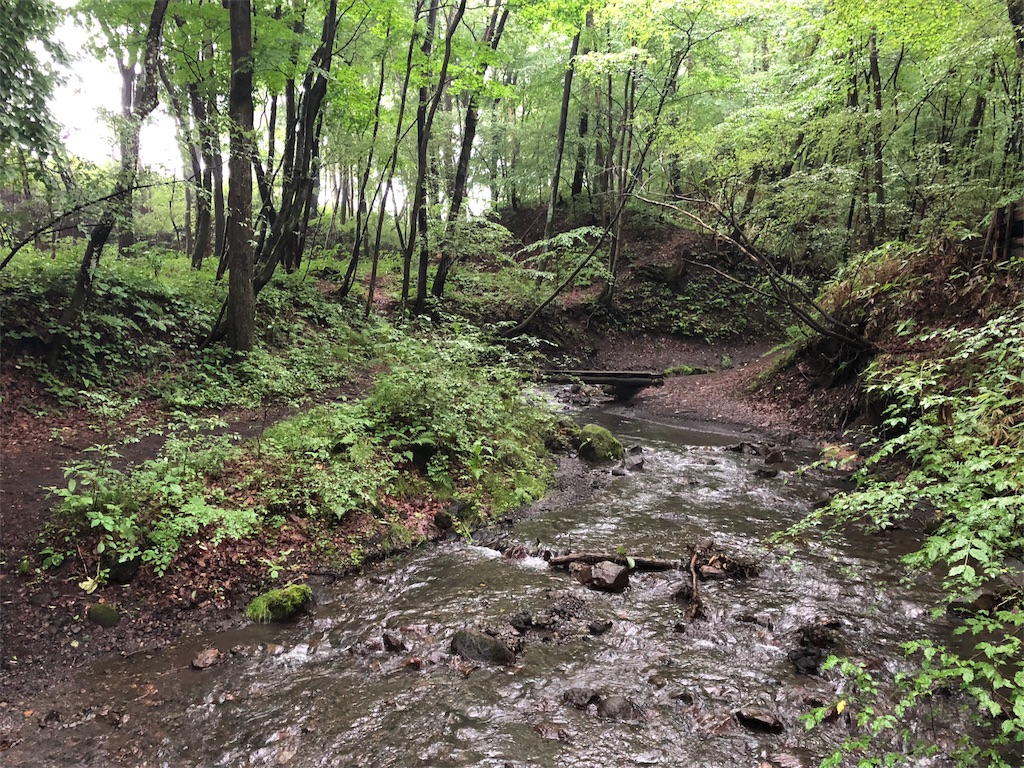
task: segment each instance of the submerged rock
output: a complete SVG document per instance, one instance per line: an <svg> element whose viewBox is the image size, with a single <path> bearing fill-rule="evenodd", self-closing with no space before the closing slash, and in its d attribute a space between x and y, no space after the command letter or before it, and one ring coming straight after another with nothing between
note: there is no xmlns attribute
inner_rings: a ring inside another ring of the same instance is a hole
<svg viewBox="0 0 1024 768"><path fill-rule="evenodd" d="M625 697L617 695L613 695L599 701L597 708L597 712L600 717L619 721L630 722L642 720L644 715L643 709Z"/></svg>
<svg viewBox="0 0 1024 768"><path fill-rule="evenodd" d="M211 647L201 651L192 659L191 666L195 669L206 669L219 663L223 658L223 653L215 647Z"/></svg>
<svg viewBox="0 0 1024 768"><path fill-rule="evenodd" d="M612 628L613 624L612 620L596 620L589 623L588 629L592 636L599 636L604 634Z"/></svg>
<svg viewBox="0 0 1024 768"><path fill-rule="evenodd" d="M566 741L569 740L569 733L563 725L556 723L546 722L534 724L533 729L541 738L548 740Z"/></svg>
<svg viewBox="0 0 1024 768"><path fill-rule="evenodd" d="M609 430L598 425L588 424L581 429L580 436L579 455L587 461L596 462L618 460L622 459L624 455L624 449L622 445Z"/></svg>
<svg viewBox="0 0 1024 768"><path fill-rule="evenodd" d="M478 630L466 628L456 632L452 640L451 647L453 653L459 655L464 659L493 664L509 666L515 663L515 655L505 642Z"/></svg>
<svg viewBox="0 0 1024 768"><path fill-rule="evenodd" d="M563 693L563 700L570 705L578 709L585 709L591 704L596 704L600 699L599 694L592 689L584 687L575 687L567 689Z"/></svg>
<svg viewBox="0 0 1024 768"><path fill-rule="evenodd" d="M399 634L392 632L384 632L382 636L382 642L385 649L390 652L395 653L405 652L408 648Z"/></svg>
<svg viewBox="0 0 1024 768"><path fill-rule="evenodd" d="M624 468L630 472L639 472L644 471L645 461L642 455L630 452L624 459Z"/></svg>

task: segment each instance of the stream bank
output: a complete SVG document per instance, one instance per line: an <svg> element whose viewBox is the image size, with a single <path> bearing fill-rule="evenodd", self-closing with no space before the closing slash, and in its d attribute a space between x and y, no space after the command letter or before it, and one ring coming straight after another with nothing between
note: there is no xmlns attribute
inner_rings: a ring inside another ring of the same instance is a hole
<svg viewBox="0 0 1024 768"><path fill-rule="evenodd" d="M801 518L828 490L827 478L792 471L808 456L790 448L773 475L763 472L765 457L727 448L755 437L722 429L699 432L646 422L601 410L584 414L642 450L643 470L615 476L608 466L564 473L560 491L472 542L456 540L411 552L343 582L317 585L315 609L295 624L254 626L197 637L81 670L72 684L33 700L30 709L5 714L6 765L150 765L535 766L606 765L811 766L851 732L850 714L806 735L798 714L843 695L842 680L805 661L819 646L850 653L889 675L902 667L899 643L910 633L944 637L949 625L928 618L926 606L937 597L926 581L898 588L900 542L887 536L816 545L784 557L766 544L769 534ZM679 572L634 574L623 593L594 592L536 556L503 557L488 544L519 545L525 550L585 550L677 559L707 536L723 551L757 559L756 578L702 580L707 618L691 620L676 595L688 578ZM519 648L508 666L473 662L452 652L456 633L466 629L519 640ZM936 744L956 737L957 718L952 714L925 728ZM222 662L202 671L189 668L197 653L211 647L219 650Z"/></svg>

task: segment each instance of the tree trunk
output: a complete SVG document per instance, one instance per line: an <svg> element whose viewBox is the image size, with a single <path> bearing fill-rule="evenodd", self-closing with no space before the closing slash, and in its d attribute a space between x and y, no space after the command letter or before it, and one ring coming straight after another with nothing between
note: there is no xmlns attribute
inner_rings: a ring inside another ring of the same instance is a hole
<svg viewBox="0 0 1024 768"><path fill-rule="evenodd" d="M375 103L370 148L359 183L358 196L358 205L355 212L355 235L349 265L339 292L340 297L347 296L353 287L365 236L364 228L368 223L368 205L366 193L372 168L377 137L380 125L380 112L385 90L386 58L381 56L378 83L378 91ZM391 28L388 26L385 37L385 44L390 38ZM345 182L349 181L350 175L346 169L344 175Z"/></svg>
<svg viewBox="0 0 1024 768"><path fill-rule="evenodd" d="M568 64L563 82L563 88L556 139L554 168L546 213L543 237L545 241L550 240L554 232L554 222L555 210L558 199L562 164L567 126L572 84L575 70L575 61L578 51L581 34L578 30L571 42ZM549 267L549 260L546 244L544 248L545 254L542 262L541 271L547 271Z"/></svg>
<svg viewBox="0 0 1024 768"><path fill-rule="evenodd" d="M250 351L255 343L255 295L253 287L254 256L252 242L252 171L249 139L254 123L253 89L252 14L250 0L231 0L224 3L229 8L231 45L231 68L229 102L229 130L230 138L228 208L229 213L225 240L228 269L228 297L226 309L226 335L229 346L238 351Z"/></svg>
<svg viewBox="0 0 1024 768"><path fill-rule="evenodd" d="M430 138L434 119L445 90L452 50L452 40L465 12L467 0L460 1L447 25L445 40L445 50L438 76L437 87L431 99L426 85L421 90L417 113L417 175L413 208L410 214L410 232L406 246L405 266L409 268L413 250L419 245L416 294L414 312L418 314L424 312L428 288L428 269L430 256L426 201ZM428 30L424 39L423 52L428 60L432 49L439 0L432 0L428 17ZM408 300L408 268L403 277L403 300Z"/></svg>
<svg viewBox="0 0 1024 768"><path fill-rule="evenodd" d="M69 328L77 323L83 310L91 297L95 274L105 245L113 228L117 215L123 204L123 198L136 184L137 163L127 164L123 162L115 186L115 190L90 233L89 241L79 269L74 290L68 305L62 313L58 324L59 328ZM157 62L165 17L169 0L155 0L147 31L143 62L143 86L137 95L131 121L140 125L157 106L158 90L158 71ZM47 365L52 371L57 368L60 355L67 341L67 334L59 329L47 341Z"/></svg>
<svg viewBox="0 0 1024 768"><path fill-rule="evenodd" d="M432 288L432 294L438 298L442 297L449 272L455 261L456 256L453 252L452 240L457 227L466 193L472 149L476 134L479 114L478 97L474 91L470 96L467 108L459 157L453 182L444 238L441 247L441 256ZM483 38L493 52L498 47L509 12L507 8L501 10L500 3L494 8ZM478 68L477 73L481 81L485 79L488 66L486 58Z"/></svg>
<svg viewBox="0 0 1024 768"><path fill-rule="evenodd" d="M118 57L117 63L121 80L121 112L122 122L118 131L122 173L133 178L137 176L140 139L141 122L132 119L135 104L139 73L135 69L137 63L133 55L126 61ZM134 197L133 188L129 186L121 200L122 208L117 226L119 231L118 248L122 255L128 254L135 243L134 224Z"/></svg>
<svg viewBox="0 0 1024 768"><path fill-rule="evenodd" d="M875 196L875 233L877 238L884 239L886 235L886 199L884 181L882 108L882 88L878 58L877 35L873 32L869 38L869 61L870 79L873 101L873 112L871 122L871 129L873 149L873 175L872 179Z"/></svg>

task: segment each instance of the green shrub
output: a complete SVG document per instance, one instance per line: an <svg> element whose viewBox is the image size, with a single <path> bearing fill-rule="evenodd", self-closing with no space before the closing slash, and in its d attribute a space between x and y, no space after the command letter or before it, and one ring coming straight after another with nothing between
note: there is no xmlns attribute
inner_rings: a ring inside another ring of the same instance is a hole
<svg viewBox="0 0 1024 768"><path fill-rule="evenodd" d="M867 372L868 394L886 405L884 426L889 436L880 442L859 475L857 490L837 496L828 509L812 515L801 527L822 524L827 513L837 525L859 520L877 529L899 525L918 510L933 511L935 527L921 547L903 558L908 567L941 577L948 602L972 602L979 589L992 589L1001 575L1017 572L1024 547L1024 310L1018 308L1004 312L981 326L928 331L911 341L905 357L881 356ZM979 711L991 717L993 748L967 744L963 757L971 765L1005 766L998 745L1024 740L1024 596L1019 589L996 589L993 608L968 615L956 632L967 636L968 652L955 651L925 639L912 639L903 646L920 663L916 672L896 680L902 696L897 710L928 706L928 696L953 685L974 699ZM873 681L857 693L863 705L862 726L870 733L895 732L900 724L888 715L868 716L877 685ZM928 746L909 742L908 751Z"/></svg>

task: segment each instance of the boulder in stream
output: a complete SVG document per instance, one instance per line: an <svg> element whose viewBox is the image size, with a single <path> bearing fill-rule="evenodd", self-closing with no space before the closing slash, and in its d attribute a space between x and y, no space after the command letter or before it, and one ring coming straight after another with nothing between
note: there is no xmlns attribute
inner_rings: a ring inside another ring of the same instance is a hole
<svg viewBox="0 0 1024 768"><path fill-rule="evenodd" d="M590 565L579 562L570 563L569 571L583 585L595 590L617 593L623 592L629 585L629 569L607 560Z"/></svg>
<svg viewBox="0 0 1024 768"><path fill-rule="evenodd" d="M459 655L464 659L499 665L510 666L515 663L515 655L503 640L474 629L465 628L456 632L452 640L451 647L453 653Z"/></svg>
<svg viewBox="0 0 1024 768"><path fill-rule="evenodd" d="M588 424L581 429L580 436L579 455L587 461L595 462L621 460L624 455L624 449L621 443L606 428L593 424Z"/></svg>
<svg viewBox="0 0 1024 768"><path fill-rule="evenodd" d="M300 584L290 584L282 588L269 591L259 596L249 603L244 614L249 618L260 623L287 621L306 608L312 600L312 591L308 585Z"/></svg>

